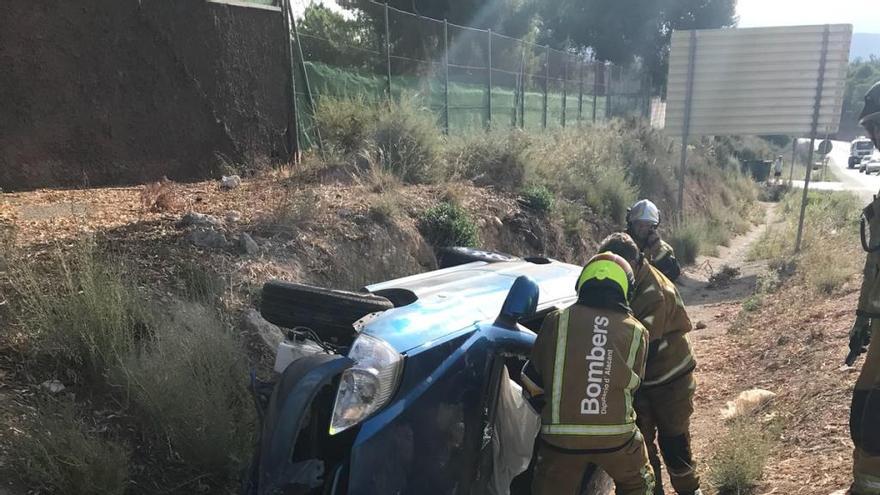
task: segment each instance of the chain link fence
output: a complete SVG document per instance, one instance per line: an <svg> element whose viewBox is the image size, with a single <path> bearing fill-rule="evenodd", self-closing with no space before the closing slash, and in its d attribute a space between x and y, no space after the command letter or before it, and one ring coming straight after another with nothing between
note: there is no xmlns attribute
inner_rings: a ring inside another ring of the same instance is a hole
<svg viewBox="0 0 880 495"><path fill-rule="evenodd" d="M489 127L516 127L532 130L592 124L620 116L649 116L650 106L649 85L637 70L592 60L587 55L562 51L486 30L457 25L399 10L385 4L363 1L359 10L330 15L330 10L322 7L324 16L307 14L295 20L294 38L296 63L295 80L300 137L306 146L313 141L311 119L315 103L322 97L353 98L377 104L387 98L409 98L436 113L438 125L448 133L458 134ZM294 11L305 9L300 0L294 0Z"/></svg>

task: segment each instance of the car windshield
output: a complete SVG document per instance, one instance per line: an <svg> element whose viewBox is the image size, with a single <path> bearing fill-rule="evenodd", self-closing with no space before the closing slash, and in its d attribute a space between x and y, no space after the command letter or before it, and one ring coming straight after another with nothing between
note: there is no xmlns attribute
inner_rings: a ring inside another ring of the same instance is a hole
<svg viewBox="0 0 880 495"><path fill-rule="evenodd" d="M873 148L873 144L869 141L864 141L860 142L856 142L856 149L862 151L866 150L870 150Z"/></svg>

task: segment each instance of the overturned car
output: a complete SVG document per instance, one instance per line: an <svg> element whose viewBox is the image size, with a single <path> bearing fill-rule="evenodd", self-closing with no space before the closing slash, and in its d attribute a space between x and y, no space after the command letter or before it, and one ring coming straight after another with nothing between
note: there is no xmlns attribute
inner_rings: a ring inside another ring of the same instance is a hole
<svg viewBox="0 0 880 495"><path fill-rule="evenodd" d="M511 479L503 479L511 449L503 435L511 436L510 416L506 430L499 424L509 412L512 393L544 317L553 310L573 303L579 267L546 258L485 257L447 268L368 286L358 294L274 281L264 286L261 312L266 320L289 330L277 353L275 367L280 377L272 383L252 382L261 423L259 443L243 489L244 494L313 494L329 495L505 493ZM601 472L586 472L583 493L604 493L609 479ZM531 466L512 482L511 493L529 493ZM513 469L513 475L527 468L535 437L523 428L515 428L528 442L524 465Z"/></svg>

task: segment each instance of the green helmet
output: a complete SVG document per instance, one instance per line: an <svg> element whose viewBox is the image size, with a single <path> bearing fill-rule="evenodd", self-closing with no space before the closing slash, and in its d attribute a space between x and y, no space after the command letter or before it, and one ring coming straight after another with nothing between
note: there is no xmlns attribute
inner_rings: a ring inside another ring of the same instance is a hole
<svg viewBox="0 0 880 495"><path fill-rule="evenodd" d="M579 277L576 286L578 293L585 286L591 286L596 285L609 287L619 291L624 298L629 301L630 289L634 284L634 275L629 263L620 256L608 251L596 255L586 264Z"/></svg>
<svg viewBox="0 0 880 495"><path fill-rule="evenodd" d="M859 117L859 122L867 131L876 148L880 149L880 82L878 82L865 94L865 105Z"/></svg>

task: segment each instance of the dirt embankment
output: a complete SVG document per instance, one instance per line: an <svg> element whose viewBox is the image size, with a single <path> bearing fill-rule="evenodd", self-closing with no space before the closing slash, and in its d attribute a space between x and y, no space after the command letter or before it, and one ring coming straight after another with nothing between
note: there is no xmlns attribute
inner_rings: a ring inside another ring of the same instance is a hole
<svg viewBox="0 0 880 495"><path fill-rule="evenodd" d="M272 11L215 4L197 0L98 0L87 2L52 2L44 0L8 0L0 17L0 62L4 75L0 80L0 188L10 191L49 186L71 187L137 183L166 176L178 180L203 178L216 171L223 161L238 163L255 156L284 160L286 142L286 64L280 13Z"/></svg>

